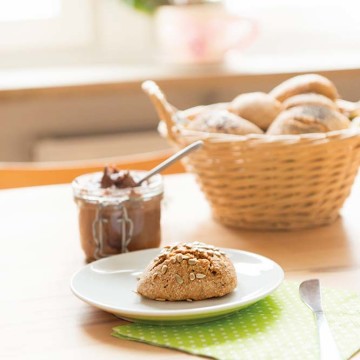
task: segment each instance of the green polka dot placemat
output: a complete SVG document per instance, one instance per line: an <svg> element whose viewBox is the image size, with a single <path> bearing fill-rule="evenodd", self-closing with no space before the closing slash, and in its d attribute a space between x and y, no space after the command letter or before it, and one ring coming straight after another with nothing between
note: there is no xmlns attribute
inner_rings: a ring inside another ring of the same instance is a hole
<svg viewBox="0 0 360 360"><path fill-rule="evenodd" d="M311 311L300 299L298 288L299 284L285 281L273 294L249 307L220 319L205 323L189 325L175 325L169 326L134 323L129 325L114 327L112 335L121 338L143 342L153 345L172 348L186 352L218 359L249 359L253 360L262 359L293 359L310 360L319 358L318 340L315 320ZM330 328L343 358L349 358L360 349L360 296L353 292L336 290L322 287L322 298Z"/></svg>

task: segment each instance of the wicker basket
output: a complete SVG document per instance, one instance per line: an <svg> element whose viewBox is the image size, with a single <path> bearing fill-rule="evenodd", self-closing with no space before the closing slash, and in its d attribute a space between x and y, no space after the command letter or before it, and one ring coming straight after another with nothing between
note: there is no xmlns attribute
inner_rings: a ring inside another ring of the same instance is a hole
<svg viewBox="0 0 360 360"><path fill-rule="evenodd" d="M204 146L187 157L185 164L187 170L196 174L198 182L210 204L215 218L224 225L249 229L275 229L289 230L314 227L331 223L339 216L339 211L349 194L360 163L360 129L349 129L325 133L316 133L300 135L249 135L245 136L207 133L187 130L182 124L191 110L180 112L166 101L165 97L155 83L148 81L143 84L143 89L150 97L161 119L160 132L169 139L171 143L177 147L183 147L198 139L204 140Z"/></svg>

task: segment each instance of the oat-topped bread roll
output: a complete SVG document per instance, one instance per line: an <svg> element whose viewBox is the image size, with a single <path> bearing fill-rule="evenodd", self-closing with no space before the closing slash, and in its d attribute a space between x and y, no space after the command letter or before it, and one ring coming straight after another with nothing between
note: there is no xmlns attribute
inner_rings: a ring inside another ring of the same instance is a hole
<svg viewBox="0 0 360 360"><path fill-rule="evenodd" d="M159 256L154 259L147 267L143 273L138 283L137 292L143 296L152 299L161 301L198 300L224 296L234 290L237 285L237 279L235 270L233 264L224 252L213 246L198 242L184 243L165 247Z"/></svg>
<svg viewBox="0 0 360 360"><path fill-rule="evenodd" d="M339 112L322 105L306 105L302 106L297 106L284 111L278 116L270 126L266 134L276 135L283 134L298 134L309 133L326 132L336 130L340 130L348 128L350 125L350 120Z"/></svg>
<svg viewBox="0 0 360 360"><path fill-rule="evenodd" d="M336 103L327 97L323 95L314 93L304 93L306 94L301 94L290 97L286 99L283 103L284 110L285 109L289 109L289 108L301 105L322 105L330 108L334 110L338 110Z"/></svg>
<svg viewBox="0 0 360 360"><path fill-rule="evenodd" d="M317 74L308 74L296 76L285 81L274 88L269 94L277 99L282 102L286 99L295 95L305 93L316 93L321 94L327 97L332 100L334 100L339 97L337 90L333 83L325 77Z"/></svg>
<svg viewBox="0 0 360 360"><path fill-rule="evenodd" d="M188 126L189 129L198 131L214 133L222 133L242 135L251 134L260 134L264 132L257 126L249 121L238 116L226 110L213 110L215 111L210 111L199 114Z"/></svg>

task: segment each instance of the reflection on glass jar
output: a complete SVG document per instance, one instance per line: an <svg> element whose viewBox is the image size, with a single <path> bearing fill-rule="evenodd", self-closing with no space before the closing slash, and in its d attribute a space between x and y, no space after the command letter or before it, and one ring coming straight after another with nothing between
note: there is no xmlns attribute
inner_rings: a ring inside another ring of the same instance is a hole
<svg viewBox="0 0 360 360"><path fill-rule="evenodd" d="M73 183L74 198L78 206L80 238L82 247L85 253L87 261L91 261L111 255L136 250L158 247L161 241L160 219L161 215L161 200L163 196L163 186L161 176L156 175L138 187L121 189L115 188L100 188L101 173L94 173L81 176L75 179ZM130 172L134 178L140 178L141 172Z"/></svg>

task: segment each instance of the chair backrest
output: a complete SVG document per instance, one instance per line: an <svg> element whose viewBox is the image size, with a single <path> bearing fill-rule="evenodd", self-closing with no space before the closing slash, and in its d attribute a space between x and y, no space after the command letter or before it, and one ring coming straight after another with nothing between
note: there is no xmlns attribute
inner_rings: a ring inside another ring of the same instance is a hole
<svg viewBox="0 0 360 360"><path fill-rule="evenodd" d="M102 170L106 165L114 165L120 169L129 170L150 170L164 160L173 154L173 151L163 151L159 152L154 152L123 157L114 157L105 159L64 162L25 163L15 162L0 162L0 189L22 187L54 184L69 183L76 177L83 174ZM163 171L163 174L171 174L185 172L184 168L180 161L178 161Z"/></svg>

